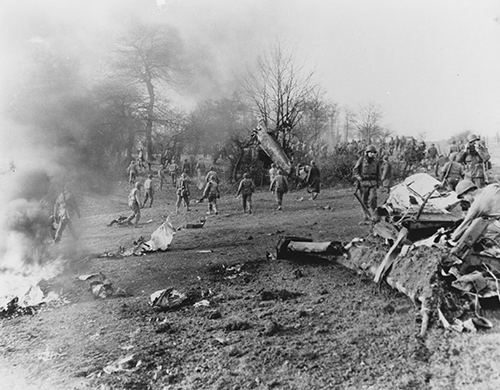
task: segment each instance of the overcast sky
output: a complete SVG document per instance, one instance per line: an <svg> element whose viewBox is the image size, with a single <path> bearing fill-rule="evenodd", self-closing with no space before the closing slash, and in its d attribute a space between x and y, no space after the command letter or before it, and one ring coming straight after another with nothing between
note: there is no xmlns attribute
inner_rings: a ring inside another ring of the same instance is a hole
<svg viewBox="0 0 500 390"><path fill-rule="evenodd" d="M304 61L316 70L316 78L333 101L356 108L369 102L378 103L384 111L386 124L395 131L407 134L426 132L428 137L445 137L468 128L485 135L493 135L500 131L500 1L486 1L435 0L429 1L381 0L212 0L166 0L165 5L173 24L177 20L180 26L189 19L196 27L183 26L185 30L211 32L210 36L221 36L221 53L225 48L233 55L245 57L255 54L255 49L266 47L278 40L293 48Z"/></svg>
<svg viewBox="0 0 500 390"><path fill-rule="evenodd" d="M87 34L90 43L85 48L87 54L98 43L107 26L126 23L122 4L127 4L127 10L138 15L150 4L156 16L176 26L189 44L206 48L217 71L213 73L223 84L252 63L256 57L278 41L295 51L297 58L316 72L316 79L332 101L355 110L370 102L380 105L384 113L384 124L397 133L416 135L425 131L431 139L443 138L467 129L486 135L500 133L499 91L500 87L500 0L432 0L185 0L157 0L158 6L151 0L106 0L96 1L58 0L18 1L5 0L5 4L18 9L18 13L10 13L2 32L12 33L3 52L16 53L16 36L24 29L30 32L21 36L23 40L41 36L48 29L38 31L37 23L45 18L53 24L64 23L77 30L80 39ZM34 21L22 20L26 14L44 14ZM60 28L60 34L68 34L71 28ZM31 5L23 9L19 4Z"/></svg>

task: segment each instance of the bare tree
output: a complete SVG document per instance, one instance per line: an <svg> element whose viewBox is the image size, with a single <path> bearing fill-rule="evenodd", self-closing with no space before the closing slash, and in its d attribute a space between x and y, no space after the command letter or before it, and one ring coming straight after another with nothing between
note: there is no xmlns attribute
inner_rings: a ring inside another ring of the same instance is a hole
<svg viewBox="0 0 500 390"><path fill-rule="evenodd" d="M352 133L352 132L356 127L356 114L348 108L344 108L344 122L343 126L344 134L344 142L348 142L349 141L349 137Z"/></svg>
<svg viewBox="0 0 500 390"><path fill-rule="evenodd" d="M279 44L266 55L259 58L256 69L248 74L244 82L245 91L252 102L255 110L266 127L271 130L273 135L280 143L286 152L290 151L289 145L291 136L294 129L300 121L304 112L306 103L310 100L317 88L312 80L313 72L307 73L301 67L297 65L292 53L284 52Z"/></svg>
<svg viewBox="0 0 500 390"><path fill-rule="evenodd" d="M338 107L335 103L330 103L324 100L319 92L317 92L309 100L304 103L304 110L302 115L302 119L297 128L297 134L302 141L308 144L310 148L317 149L325 145L325 140L328 141L335 142L337 138L334 125L337 120L338 114Z"/></svg>
<svg viewBox="0 0 500 390"><path fill-rule="evenodd" d="M385 137L386 130L382 126L380 122L383 116L382 112L379 106L372 103L369 103L368 105L361 107L356 121L356 125L360 139L367 142L367 143L371 143L377 140L380 140Z"/></svg>
<svg viewBox="0 0 500 390"><path fill-rule="evenodd" d="M158 103L157 90L161 83L171 86L182 70L180 57L181 53L181 42L175 31L163 25L138 25L131 29L128 34L122 41L118 49L119 61L117 65L133 82L137 82L144 86L145 92L144 116L145 126L146 152L149 160L153 154L152 139L153 125L158 116L157 111Z"/></svg>

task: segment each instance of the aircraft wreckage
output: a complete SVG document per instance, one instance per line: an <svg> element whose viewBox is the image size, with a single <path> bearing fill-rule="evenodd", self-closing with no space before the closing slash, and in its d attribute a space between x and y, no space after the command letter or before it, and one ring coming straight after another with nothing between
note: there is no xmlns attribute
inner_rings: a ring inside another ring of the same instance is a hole
<svg viewBox="0 0 500 390"><path fill-rule="evenodd" d="M475 331L479 328L490 328L492 323L481 315L481 304L493 300L499 302L500 256L500 222L493 218L477 218L458 241L454 242L449 238L463 217L460 200L455 192L441 189L440 182L424 172L411 176L391 189L388 199L378 210L378 222L374 223L372 231L367 237L354 239L347 244L338 242L312 242L308 239L293 237L283 237L277 244L277 258L310 255L333 255L338 263L359 273L368 275L377 283L384 282L409 297L420 310L421 316L420 336L424 335L430 323L439 321L445 328L460 331Z"/></svg>

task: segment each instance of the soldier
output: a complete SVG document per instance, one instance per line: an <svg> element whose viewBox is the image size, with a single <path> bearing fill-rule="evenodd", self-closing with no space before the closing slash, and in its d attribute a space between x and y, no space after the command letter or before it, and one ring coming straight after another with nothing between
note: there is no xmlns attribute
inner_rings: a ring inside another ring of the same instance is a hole
<svg viewBox="0 0 500 390"><path fill-rule="evenodd" d="M431 169L435 168L435 164L437 160L438 156L438 150L433 142L427 150L427 157L428 161L429 169Z"/></svg>
<svg viewBox="0 0 500 390"><path fill-rule="evenodd" d="M392 165L389 160L389 156L385 155L383 158L383 162L381 168L381 178L382 186L387 192L388 193L390 192L390 188L392 185L392 178L393 170Z"/></svg>
<svg viewBox="0 0 500 390"><path fill-rule="evenodd" d="M191 163L187 160L189 159L185 159L182 166L182 172L184 172L189 176L191 176Z"/></svg>
<svg viewBox="0 0 500 390"><path fill-rule="evenodd" d="M485 165L489 163L490 156L486 147L478 141L481 141L477 135L472 134L468 136L468 142L463 153L460 156L458 162L465 164L466 168L466 176L470 177L473 183L479 188L483 188L486 184L486 169Z"/></svg>
<svg viewBox="0 0 500 390"><path fill-rule="evenodd" d="M357 182L358 187L361 193L361 197L363 202L367 208L372 210L372 215L375 215L375 211L377 206L377 188L379 187L380 179L380 166L378 161L376 158L377 151L374 145L369 145L366 149L364 155L358 159L353 169L353 175ZM364 220L368 220L367 215Z"/></svg>
<svg viewBox="0 0 500 390"><path fill-rule="evenodd" d="M140 189L143 185L139 182L136 182L128 197L128 204L133 213L133 214L126 219L125 223L131 224L131 220L135 218L135 227L137 227L141 216L140 211Z"/></svg>
<svg viewBox="0 0 500 390"><path fill-rule="evenodd" d="M176 214L178 214L181 203L186 207L186 211L190 211L189 206L189 198L190 194L189 187L189 179L186 173L183 172L177 181L176 192L177 197L176 206Z"/></svg>
<svg viewBox="0 0 500 390"><path fill-rule="evenodd" d="M145 195L144 201L142 207L144 208L146 204L148 199L150 200L150 208L152 207L154 191L152 180L153 175L149 174L147 179L146 179L144 183Z"/></svg>
<svg viewBox="0 0 500 390"><path fill-rule="evenodd" d="M129 165L127 169L127 170L129 177L129 183L133 183L136 179L138 174L138 167L135 160L132 160Z"/></svg>
<svg viewBox="0 0 500 390"><path fill-rule="evenodd" d="M73 229L71 219L75 212L79 218L81 217L79 209L74 196L70 191L66 183L63 190L59 196L58 196L54 205L54 218L57 225L54 241L59 242L66 227L69 229L72 235L76 240L76 235Z"/></svg>
<svg viewBox="0 0 500 390"><path fill-rule="evenodd" d="M177 178L178 166L175 161L175 159L172 159L170 164L169 164L167 168L169 172L171 179L171 181L172 185L176 185Z"/></svg>
<svg viewBox="0 0 500 390"><path fill-rule="evenodd" d="M160 191L161 191L163 187L163 183L165 179L165 176L164 167L163 163L162 163L159 168L157 173L159 181L159 187Z"/></svg>
<svg viewBox="0 0 500 390"><path fill-rule="evenodd" d="M270 184L270 191L274 192L276 197L277 205L277 210L282 210L282 206L283 196L288 190L288 182L281 169L279 168L278 173L274 179Z"/></svg>
<svg viewBox="0 0 500 390"><path fill-rule="evenodd" d="M270 182L272 182L276 176L278 172L278 170L275 163L273 163L272 162L271 167L269 170L269 174Z"/></svg>
<svg viewBox="0 0 500 390"><path fill-rule="evenodd" d="M207 214L210 215L213 211L216 215L218 214L217 203L217 199L220 198L220 194L217 180L217 174L210 176L206 185L205 189L203 193L203 198L207 198L208 202L208 209Z"/></svg>
<svg viewBox="0 0 500 390"><path fill-rule="evenodd" d="M245 173L239 185L237 193L237 198L241 193L242 199L243 210L245 214L247 211L247 205L248 207L248 213L252 215L252 195L255 190L255 185L249 174Z"/></svg>
<svg viewBox="0 0 500 390"><path fill-rule="evenodd" d="M205 181L208 183L212 178L218 185L219 183L219 179L214 167L212 166L207 174L205 178Z"/></svg>
<svg viewBox="0 0 500 390"><path fill-rule="evenodd" d="M320 190L320 173L319 169L315 163L315 161L311 161L311 165L307 176L306 181L309 186L309 189L312 195L310 200L315 200L319 194Z"/></svg>
<svg viewBox="0 0 500 390"><path fill-rule="evenodd" d="M479 189L470 179L464 179L457 184L456 189L458 198L467 200L471 205L463 221L453 233L451 238L453 241L457 241L467 229L474 219L481 217L494 217L498 218L500 214L500 185L496 183L488 185L482 189Z"/></svg>
<svg viewBox="0 0 500 390"><path fill-rule="evenodd" d="M449 156L451 160L444 165L440 179L441 181L446 187L450 191L454 191L457 185L464 175L463 165L456 161L458 154L454 153Z"/></svg>

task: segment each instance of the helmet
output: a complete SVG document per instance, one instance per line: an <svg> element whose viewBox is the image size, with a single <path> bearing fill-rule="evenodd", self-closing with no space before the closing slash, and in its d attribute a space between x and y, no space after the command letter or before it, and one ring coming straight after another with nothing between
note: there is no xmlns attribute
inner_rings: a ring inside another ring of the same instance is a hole
<svg viewBox="0 0 500 390"><path fill-rule="evenodd" d="M243 176L243 178L247 179L250 178L250 174L248 173L244 173Z"/></svg>
<svg viewBox="0 0 500 390"><path fill-rule="evenodd" d="M370 145L366 148L365 152L370 152L377 153L376 147L374 145Z"/></svg>
<svg viewBox="0 0 500 390"><path fill-rule="evenodd" d="M467 192L471 190L477 189L477 187L472 181L468 179L464 179L458 183L455 190L457 194L457 197L460 198Z"/></svg>
<svg viewBox="0 0 500 390"><path fill-rule="evenodd" d="M142 183L140 182L136 182L134 186L135 188L140 189L138 188L142 187Z"/></svg>
<svg viewBox="0 0 500 390"><path fill-rule="evenodd" d="M480 139L477 135L473 134L470 134L467 138L468 142L471 142L476 141Z"/></svg>

